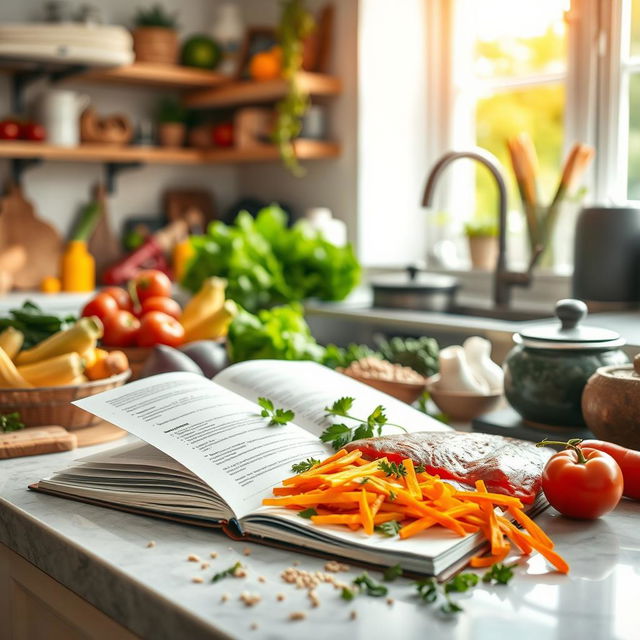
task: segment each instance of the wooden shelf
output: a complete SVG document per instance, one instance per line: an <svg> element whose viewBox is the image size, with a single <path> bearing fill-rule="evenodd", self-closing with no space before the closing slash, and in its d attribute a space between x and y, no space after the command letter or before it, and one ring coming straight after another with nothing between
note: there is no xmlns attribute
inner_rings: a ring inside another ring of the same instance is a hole
<svg viewBox="0 0 640 640"><path fill-rule="evenodd" d="M130 65L105 69L96 69L70 76L69 80L116 84L123 84L141 86L152 86L185 90L209 88L230 82L228 77L215 72L185 66L137 62Z"/></svg>
<svg viewBox="0 0 640 640"><path fill-rule="evenodd" d="M117 163L184 164L198 165L203 164L228 164L272 161L279 160L279 154L276 146L266 145L249 149L215 149L205 150L184 148L172 149L153 147L138 147L134 146L122 147L98 144L84 144L77 147L60 147L42 143L18 141L0 141L0 158L11 159L37 159L73 162ZM340 153L340 145L336 143L311 140L300 140L295 143L296 152L299 158L304 160L337 157Z"/></svg>
<svg viewBox="0 0 640 640"><path fill-rule="evenodd" d="M281 79L265 81L250 81L228 82L214 88L188 92L184 97L184 104L190 108L217 108L269 102L273 102L281 98L285 95L287 88L286 82ZM334 96L339 94L342 89L341 81L335 77L318 73L301 72L298 77L301 88L306 91L312 96Z"/></svg>

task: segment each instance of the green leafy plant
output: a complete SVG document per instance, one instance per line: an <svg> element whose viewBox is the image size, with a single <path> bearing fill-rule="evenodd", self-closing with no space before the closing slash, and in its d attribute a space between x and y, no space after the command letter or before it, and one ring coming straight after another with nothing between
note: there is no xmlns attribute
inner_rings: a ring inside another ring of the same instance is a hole
<svg viewBox="0 0 640 640"><path fill-rule="evenodd" d="M212 583L215 583L225 578L233 575L240 569L242 569L242 565L241 562L236 562L235 564L228 568L215 574L214 575L211 580Z"/></svg>
<svg viewBox="0 0 640 640"><path fill-rule="evenodd" d="M17 412L12 412L12 413L0 415L0 432L8 433L20 430L25 428L25 424L22 422L20 414Z"/></svg>
<svg viewBox="0 0 640 640"><path fill-rule="evenodd" d="M383 358L393 363L409 367L427 378L438 372L439 364L438 365L439 347L438 342L433 338L424 336L419 338L410 338L394 337L389 340L377 339L379 352Z"/></svg>
<svg viewBox="0 0 640 640"><path fill-rule="evenodd" d="M397 578L403 576L403 571L400 565L396 563L396 565L386 568L383 572L383 580L388 582L393 581Z"/></svg>
<svg viewBox="0 0 640 640"><path fill-rule="evenodd" d="M407 476L407 471L403 463L400 463L380 461L377 468L385 473L387 477L392 476L397 479Z"/></svg>
<svg viewBox="0 0 640 640"><path fill-rule="evenodd" d="M309 95L300 84L297 73L302 70L303 47L304 38L314 29L314 21L303 0L284 0L278 31L278 38L282 51L282 75L287 84L287 92L283 99L276 105L277 117L272 139L277 145L283 162L293 175L302 176L304 172L297 159L293 142L302 129L302 117L309 106Z"/></svg>
<svg viewBox="0 0 640 640"><path fill-rule="evenodd" d="M310 519L313 516L318 515L318 513L315 508L308 508L301 511L297 514L298 516L306 519Z"/></svg>
<svg viewBox="0 0 640 640"><path fill-rule="evenodd" d="M493 565L483 574L482 581L488 584L497 584L506 585L514 576L513 568L517 566L517 562L510 564L497 563Z"/></svg>
<svg viewBox="0 0 640 640"><path fill-rule="evenodd" d="M307 459L298 463L293 464L291 468L292 472L299 474L310 470L314 467L318 465L322 461L312 458L307 458Z"/></svg>
<svg viewBox="0 0 640 640"><path fill-rule="evenodd" d="M136 27L156 27L165 28L173 30L177 30L178 26L176 13L170 14L159 2L148 8L139 8L135 14L134 23Z"/></svg>
<svg viewBox="0 0 640 640"><path fill-rule="evenodd" d="M375 526L375 531L387 537L394 537L399 533L401 526L400 522L396 520L391 520Z"/></svg>
<svg viewBox="0 0 640 640"><path fill-rule="evenodd" d="M414 583L419 598L425 603L432 604L439 600L443 601L439 608L441 612L447 614L453 614L463 611L463 608L451 599L450 593L456 593L465 592L478 584L479 579L477 575L472 573L462 573L455 576L440 588L435 578L425 578Z"/></svg>
<svg viewBox="0 0 640 640"><path fill-rule="evenodd" d="M157 120L161 123L185 123L187 116L187 111L178 100L171 98L165 98L158 103L157 114Z"/></svg>
<svg viewBox="0 0 640 640"><path fill-rule="evenodd" d="M286 410L279 408L275 408L271 400L260 396L257 400L260 407L262 407L261 416L270 418L269 426L284 425L293 420L296 414L291 410Z"/></svg>

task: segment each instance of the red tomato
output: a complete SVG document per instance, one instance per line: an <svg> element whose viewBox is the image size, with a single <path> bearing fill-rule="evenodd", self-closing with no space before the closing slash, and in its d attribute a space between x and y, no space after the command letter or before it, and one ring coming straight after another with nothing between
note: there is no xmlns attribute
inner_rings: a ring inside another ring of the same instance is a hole
<svg viewBox="0 0 640 640"><path fill-rule="evenodd" d="M104 323L104 334L102 340L105 345L110 346L125 347L134 345L136 341L141 324L139 320L130 312L123 310L119 310L107 318Z"/></svg>
<svg viewBox="0 0 640 640"><path fill-rule="evenodd" d="M640 501L640 451L629 449L624 447L610 442L595 440L586 440L581 443L581 447L596 449L605 452L615 459L619 466L623 474L624 482L623 495Z"/></svg>
<svg viewBox="0 0 640 640"><path fill-rule="evenodd" d="M17 122L10 120L4 120L0 122L0 139L7 140L15 140L19 138L20 134L20 126Z"/></svg>
<svg viewBox="0 0 640 640"><path fill-rule="evenodd" d="M20 130L20 135L21 139L33 141L43 141L46 137L46 131L43 125L36 123L32 122L28 122L21 125Z"/></svg>
<svg viewBox="0 0 640 640"><path fill-rule="evenodd" d="M138 346L143 347L148 347L160 344L176 347L180 345L184 342L184 328L176 319L169 315L160 311L151 311L142 317L140 329L137 341Z"/></svg>
<svg viewBox="0 0 640 640"><path fill-rule="evenodd" d="M234 130L232 122L225 122L214 126L212 129L212 139L214 144L219 147L232 147L234 143Z"/></svg>
<svg viewBox="0 0 640 640"><path fill-rule="evenodd" d="M104 323L107 317L114 314L118 311L118 306L115 300L110 296L104 293L99 293L86 304L82 310L81 315L83 317L96 316Z"/></svg>
<svg viewBox="0 0 640 640"><path fill-rule="evenodd" d="M161 297L169 297L171 294L171 281L166 274L158 270L143 270L138 274L134 280L135 288L140 303L144 302L147 298L160 296Z"/></svg>
<svg viewBox="0 0 640 640"><path fill-rule="evenodd" d="M550 504L565 516L581 519L595 519L615 508L621 498L623 489L623 477L619 466L610 455L592 448L574 447L554 454L547 463L542 473L542 488Z"/></svg>
<svg viewBox="0 0 640 640"><path fill-rule="evenodd" d="M153 297L147 298L142 302L140 316L141 317L147 313L153 311L160 311L177 319L179 319L182 312L180 305L174 300L168 297L155 296Z"/></svg>
<svg viewBox="0 0 640 640"><path fill-rule="evenodd" d="M133 305L129 294L124 288L113 286L111 287L107 287L101 290L100 294L105 294L111 296L116 302L119 309L122 309L130 312L133 311Z"/></svg>

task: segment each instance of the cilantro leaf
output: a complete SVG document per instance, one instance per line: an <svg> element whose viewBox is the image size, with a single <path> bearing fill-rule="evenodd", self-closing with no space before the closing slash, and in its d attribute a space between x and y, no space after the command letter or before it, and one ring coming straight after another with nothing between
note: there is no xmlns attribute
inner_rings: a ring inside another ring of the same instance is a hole
<svg viewBox="0 0 640 640"><path fill-rule="evenodd" d="M477 585L479 579L477 575L472 573L460 573L444 584L444 592L447 594L451 592L465 592L469 589Z"/></svg>
<svg viewBox="0 0 640 640"><path fill-rule="evenodd" d="M262 407L261 416L270 418L269 426L284 425L294 419L295 413L291 410L286 410L279 408L275 408L271 400L260 396L257 400L258 404Z"/></svg>
<svg viewBox="0 0 640 640"><path fill-rule="evenodd" d="M367 595L374 597L382 597L388 594L388 588L376 582L369 576L367 572L364 572L353 581L354 584L365 591Z"/></svg>
<svg viewBox="0 0 640 640"><path fill-rule="evenodd" d="M318 515L318 512L313 508L307 508L307 509L300 511L297 515L303 518L309 519L313 516Z"/></svg>
<svg viewBox="0 0 640 640"><path fill-rule="evenodd" d="M447 599L445 603L440 607L441 612L448 614L452 614L460 612L464 610L461 606L457 604L450 599Z"/></svg>
<svg viewBox="0 0 640 640"><path fill-rule="evenodd" d="M424 602L431 603L435 602L438 596L437 583L434 578L425 578L414 583L415 586L418 593L418 597L424 601Z"/></svg>
<svg viewBox="0 0 640 640"><path fill-rule="evenodd" d="M326 411L328 415L331 415L343 417L347 417L348 412L352 408L355 398L351 397L342 397L335 401L331 407L325 407L325 411Z"/></svg>
<svg viewBox="0 0 640 640"><path fill-rule="evenodd" d="M343 587L341 593L341 597L346 601L351 601L354 599L355 595L354 591L351 589L347 587Z"/></svg>
<svg viewBox="0 0 640 640"><path fill-rule="evenodd" d="M213 583L217 582L222 579L232 575L239 569L242 568L241 562L236 562L235 564L228 568L222 571L217 573L212 577L211 582Z"/></svg>
<svg viewBox="0 0 640 640"><path fill-rule="evenodd" d="M426 472L426 468L422 465L419 465L415 466L415 472L418 473L424 473Z"/></svg>
<svg viewBox="0 0 640 640"><path fill-rule="evenodd" d="M389 501L394 502L397 496L397 494L392 490L390 490L389 493L388 497Z"/></svg>
<svg viewBox="0 0 640 640"><path fill-rule="evenodd" d="M386 474L386 476L392 476L398 479L407 475L407 471L403 463L396 464L395 462L386 462L383 460L378 463L378 468Z"/></svg>
<svg viewBox="0 0 640 640"><path fill-rule="evenodd" d="M314 467L318 465L322 461L312 458L307 458L307 459L298 463L293 464L291 468L292 472L299 474L310 470Z"/></svg>
<svg viewBox="0 0 640 640"><path fill-rule="evenodd" d="M263 397L259 397L257 400L258 404L263 408L262 416L267 417L271 414L270 413L274 411L274 406L271 400L267 398Z"/></svg>
<svg viewBox="0 0 640 640"><path fill-rule="evenodd" d="M388 582L393 581L397 578L402 576L403 571L400 565L396 563L396 565L386 568L383 573L383 580Z"/></svg>
<svg viewBox="0 0 640 640"><path fill-rule="evenodd" d="M353 440L357 440L374 437L374 433L373 428L369 425L364 425L364 424L357 427L353 433Z"/></svg>
<svg viewBox="0 0 640 640"><path fill-rule="evenodd" d="M375 531L384 535L388 537L392 537L398 534L401 527L400 523L396 520L391 520L375 526Z"/></svg>
<svg viewBox="0 0 640 640"><path fill-rule="evenodd" d="M489 570L485 572L482 578L482 582L493 584L493 583L505 585L510 581L514 574L513 567L517 565L517 563L507 564L497 563L492 565Z"/></svg>

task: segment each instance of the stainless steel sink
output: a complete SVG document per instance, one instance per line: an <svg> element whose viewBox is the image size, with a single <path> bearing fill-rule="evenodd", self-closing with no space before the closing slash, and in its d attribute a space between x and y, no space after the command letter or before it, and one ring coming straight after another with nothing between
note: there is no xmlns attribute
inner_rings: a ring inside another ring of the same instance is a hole
<svg viewBox="0 0 640 640"><path fill-rule="evenodd" d="M507 308L471 307L473 306L455 305L448 313L459 315L496 319L508 321L519 322L531 321L545 319L552 319L552 315L547 312Z"/></svg>

